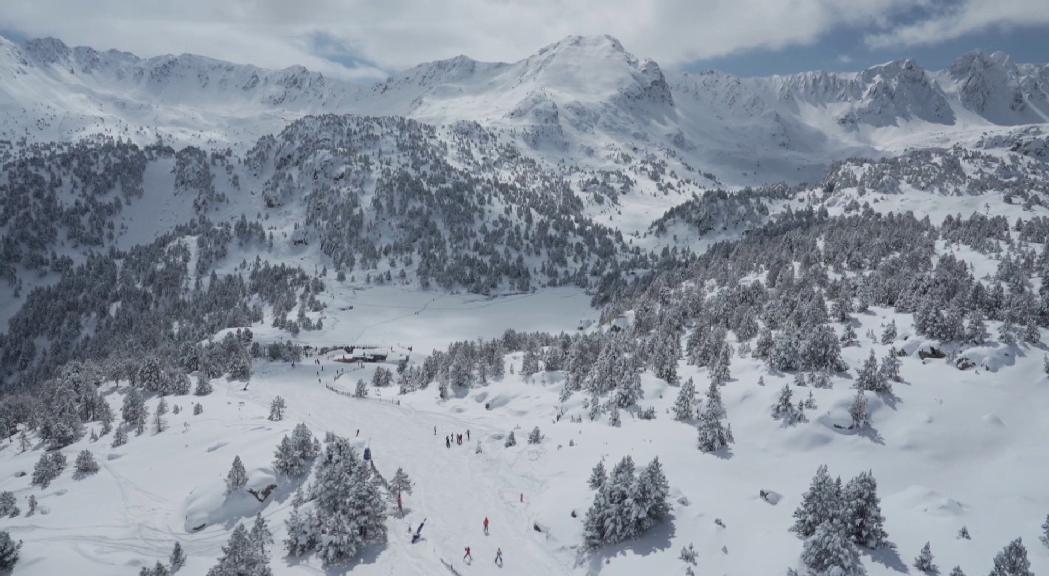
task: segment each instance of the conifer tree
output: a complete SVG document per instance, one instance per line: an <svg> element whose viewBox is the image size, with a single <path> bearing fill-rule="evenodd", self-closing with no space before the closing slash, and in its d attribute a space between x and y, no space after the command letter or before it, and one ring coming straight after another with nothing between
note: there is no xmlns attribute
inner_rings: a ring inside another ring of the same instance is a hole
<svg viewBox="0 0 1049 576"><path fill-rule="evenodd" d="M283 420L286 407L286 403L282 396L277 395L272 399L268 419L271 421L279 421Z"/></svg>
<svg viewBox="0 0 1049 576"><path fill-rule="evenodd" d="M16 517L20 514L20 510L13 492L9 491L0 492L0 517L6 517L11 518Z"/></svg>
<svg viewBox="0 0 1049 576"><path fill-rule="evenodd" d="M880 546L885 543L887 535L884 529L884 518L881 513L876 481L871 471L867 471L860 474L852 479L847 483L843 492L843 515L847 536L857 545L872 549Z"/></svg>
<svg viewBox="0 0 1049 576"><path fill-rule="evenodd" d="M248 480L246 471L239 456L235 456L234 460L226 478L226 494L233 494L246 486Z"/></svg>
<svg viewBox="0 0 1049 576"><path fill-rule="evenodd" d="M7 531L0 531L0 570L9 571L13 570L19 559L19 553L22 545L21 541L16 542L12 539Z"/></svg>
<svg viewBox="0 0 1049 576"><path fill-rule="evenodd" d="M122 425L117 428L113 441L111 445L115 448L123 445L127 443L128 439L127 430L125 426Z"/></svg>
<svg viewBox="0 0 1049 576"><path fill-rule="evenodd" d="M851 421L850 428L857 430L864 429L868 427L870 423L869 419L868 404L864 391L858 388L856 395L849 409Z"/></svg>
<svg viewBox="0 0 1049 576"><path fill-rule="evenodd" d="M695 418L696 412L695 385L691 377L681 385L673 407L674 418L679 421L691 421Z"/></svg>
<svg viewBox="0 0 1049 576"><path fill-rule="evenodd" d="M211 394L213 390L212 386L205 370L201 370L198 375L194 391L195 396L205 396Z"/></svg>
<svg viewBox="0 0 1049 576"><path fill-rule="evenodd" d="M78 455L75 461L75 474L81 478L98 472L99 466L95 460L93 454L88 450L82 450Z"/></svg>
<svg viewBox="0 0 1049 576"><path fill-rule="evenodd" d="M607 478L607 475L603 460L601 460L593 468L588 481L588 486L594 490L598 490L605 482Z"/></svg>
<svg viewBox="0 0 1049 576"><path fill-rule="evenodd" d="M207 576L272 576L272 572L269 566L269 557L260 555L260 548L257 542L253 542L249 533L243 524L238 524L226 545L222 547L223 554L219 559L218 563L207 572Z"/></svg>
<svg viewBox="0 0 1049 576"><path fill-rule="evenodd" d="M153 421L154 421L154 429L155 433L159 433L164 430L166 423L164 417L168 411L168 405L165 398L161 397L155 409Z"/></svg>
<svg viewBox="0 0 1049 576"><path fill-rule="evenodd" d="M1004 547L994 558L994 565L989 576L1034 576L1034 572L1030 568L1030 563L1027 555L1027 551L1022 542L1022 538L1017 538Z"/></svg>
<svg viewBox="0 0 1049 576"><path fill-rule="evenodd" d="M865 572L856 549L847 536L840 520L832 518L818 525L812 534L804 542L801 560L812 576L863 576Z"/></svg>
<svg viewBox="0 0 1049 576"><path fill-rule="evenodd" d="M826 465L821 465L813 479L808 490L803 495L801 505L792 513L796 521L790 530L805 538L811 536L815 533L817 527L827 521L833 519L840 511L842 506L840 484L831 478Z"/></svg>
<svg viewBox="0 0 1049 576"><path fill-rule="evenodd" d="M147 413L143 396L138 388L131 387L128 391L124 398L121 411L122 419L123 423L132 429L136 430L137 434L141 435L145 428Z"/></svg>
<svg viewBox="0 0 1049 576"><path fill-rule="evenodd" d="M897 329L895 319L892 319L885 327L881 335L880 342L884 345L888 345L895 341L897 334Z"/></svg>
<svg viewBox="0 0 1049 576"><path fill-rule="evenodd" d="M535 426L528 436L528 444L539 444L542 439L542 435L540 430L538 426Z"/></svg>
<svg viewBox="0 0 1049 576"><path fill-rule="evenodd" d="M913 564L916 569L925 574L935 574L939 571L934 562L934 558L931 549L930 543L926 542L919 554L915 559Z"/></svg>
<svg viewBox="0 0 1049 576"><path fill-rule="evenodd" d="M180 543L176 540L169 558L169 562L170 572L173 574L180 570L184 565L186 561L186 555Z"/></svg>
<svg viewBox="0 0 1049 576"><path fill-rule="evenodd" d="M719 451L725 448L734 441L730 427L722 423L722 417L723 407L719 410L720 402L713 402L708 397L708 401L701 411L698 426L698 446L701 451L710 453Z"/></svg>
<svg viewBox="0 0 1049 576"><path fill-rule="evenodd" d="M878 392L883 392L887 391L887 384L880 374L878 363L872 349L862 368L858 373L855 385L856 389Z"/></svg>

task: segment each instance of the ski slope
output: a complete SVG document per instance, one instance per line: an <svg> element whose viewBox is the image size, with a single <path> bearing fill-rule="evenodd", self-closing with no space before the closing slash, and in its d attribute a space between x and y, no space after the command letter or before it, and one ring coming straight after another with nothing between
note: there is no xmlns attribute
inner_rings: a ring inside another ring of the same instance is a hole
<svg viewBox="0 0 1049 576"><path fill-rule="evenodd" d="M1036 574L1049 569L1049 550L1036 540L1049 500L1044 488L1049 382L1041 371L1042 349L1022 347L970 350L984 365L963 373L941 360L903 358L902 377L891 402L870 398L874 433L858 436L834 427L848 422L847 407L854 393L848 377L835 377L832 390L812 389L819 408L808 412L809 423L783 429L767 412L788 376L767 373L758 360L733 358L733 381L721 389L736 442L724 458L696 450L694 428L668 415L677 389L645 373L643 405L658 409L654 422L625 418L621 427L570 418L584 413L579 396L571 398L558 421L560 373L541 373L527 379L511 374L462 398L439 401L433 388L398 397L394 388L372 389L367 400L350 397L356 379L370 380L371 366L356 370L326 359L297 365L257 363L251 385L218 380L210 397L169 397L183 411L167 415L167 430L131 438L127 446L110 448L111 435L93 444L88 438L64 449L71 466L45 490L29 486L28 475L41 449L19 454L16 441L0 449L0 489L15 491L24 515L2 521L3 527L25 543L17 574L40 576L60 573L74 565L85 576L131 573L166 557L176 539L185 547L189 562L180 574L203 575L214 562L234 525L258 512L268 519L277 543L271 560L275 574L431 575L436 574L683 574L679 550L692 542L699 553L698 574L778 574L796 563L802 542L788 531L792 514L818 465L845 479L870 468L877 478L889 539L898 548L863 557L871 576L902 574L927 539L942 569L959 564L969 573L986 573L994 553L1015 536L1024 537ZM315 558L287 559L280 544L295 485L282 484L264 505L245 495L224 497L224 476L235 455L244 461L253 488L272 483L271 460L276 443L300 421L320 437L328 430L351 438L359 449L370 448L377 469L388 479L401 466L415 481L415 492L405 498L406 516L389 515L389 544L369 549L356 564L327 570ZM590 468L603 458L609 466L629 453L640 465L658 455L670 480L673 519L639 540L586 555L581 552L581 520L593 496L585 484ZM858 366L872 347L881 356L888 347L871 343L863 334L893 317L878 309L859 317L860 346L843 349L848 363ZM80 481L72 477L72 462L80 448L92 449L102 470ZM270 400L277 394L288 400L287 417L279 423L266 420ZM895 316L904 349L918 348L906 316ZM707 371L681 364L682 377L694 377L699 391L707 389ZM444 436L470 430L470 442L445 448ZM26 496L37 494L41 511L24 517ZM546 436L539 445L528 445L525 438L534 425ZM426 518L422 541L411 545L409 531ZM118 412L122 392L109 383L107 398ZM758 497L759 489L783 495L775 506ZM436 331L421 340L436 343L448 332L437 322ZM506 563L500 569L493 564L496 547L502 547ZM519 445L505 449L504 437L514 429ZM525 317L533 300L522 298L517 313ZM520 355L510 355L507 368L520 369ZM960 527L967 525L973 540L957 539ZM464 546L472 547L473 564L462 561ZM481 531L485 515L492 521L489 537ZM193 417L191 405L200 400L204 413ZM808 389L796 389L795 399L804 398Z"/></svg>

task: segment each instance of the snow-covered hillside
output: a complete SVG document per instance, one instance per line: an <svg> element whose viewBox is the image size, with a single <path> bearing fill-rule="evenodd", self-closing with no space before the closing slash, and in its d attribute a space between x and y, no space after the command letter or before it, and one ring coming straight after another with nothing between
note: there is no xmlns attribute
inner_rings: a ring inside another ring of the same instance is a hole
<svg viewBox="0 0 1049 576"><path fill-rule="evenodd" d="M373 85L350 84L299 68L271 71L189 55L147 58L41 40L0 44L0 571L16 560L15 573L155 576L430 575L440 574L897 576L925 574L1024 576L1049 572L1049 497L1044 486L1049 430L1049 65L1015 64L1004 54L968 53L943 72L901 59L854 73L815 72L765 78L681 72L635 56L610 36L571 36L515 63L488 63L461 56L400 71Z"/></svg>

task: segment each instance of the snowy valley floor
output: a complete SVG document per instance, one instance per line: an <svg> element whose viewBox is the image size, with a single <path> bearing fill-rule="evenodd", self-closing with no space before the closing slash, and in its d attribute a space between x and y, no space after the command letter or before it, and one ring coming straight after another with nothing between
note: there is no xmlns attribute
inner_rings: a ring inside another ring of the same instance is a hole
<svg viewBox="0 0 1049 576"><path fill-rule="evenodd" d="M693 542L699 554L697 574L780 575L796 564L802 542L788 531L792 513L820 463L845 479L870 468L877 479L889 538L898 548L863 557L871 576L917 572L909 564L927 540L943 573L958 563L969 574L987 574L994 554L1018 535L1026 542L1035 574L1049 572L1049 549L1038 542L1039 527L1049 509L1046 475L1049 470L1049 384L1041 369L1044 349L1023 347L973 351L995 370L958 371L943 360L904 357L894 399L871 399L873 434L858 436L834 427L848 422L847 407L854 394L849 376L835 376L833 390L812 389L818 408L808 412L809 422L783 429L768 412L789 375L769 373L756 359L733 357L731 382L721 389L736 441L730 453L719 456L697 451L695 427L673 420L668 412L678 390L645 372L643 405L657 408L654 422L624 416L621 428L569 417L583 414L581 396L570 398L558 422L560 373L538 374L527 380L513 374L460 398L439 402L435 387L398 397L395 388L371 389L368 400L349 397L358 378L371 379L371 366L333 378L344 365L325 360L322 373L310 358L297 366L257 362L250 386L218 379L211 396L169 398L182 412L167 415L167 431L131 437L127 446L111 448L112 435L93 443L87 438L62 450L71 462L82 448L93 450L102 470L84 479L73 479L71 466L44 491L28 483L40 447L21 454L16 441L0 449L0 490L14 490L24 515L0 521L24 545L17 575L42 576L74 572L83 576L136 574L140 566L165 559L176 539L185 547L189 560L180 575L203 575L215 561L233 526L259 512L268 519L276 542L272 565L275 574L433 575L684 574L679 550ZM262 505L247 496L224 497L224 477L235 455L243 459L253 488L273 482L272 456L279 439L302 421L320 438L329 430L370 449L378 470L388 479L401 466L416 483L404 517L389 517L389 545L368 551L357 564L325 570L316 558L287 559L280 543L295 486L284 484ZM410 340L425 352L458 338L497 335L507 328L573 331L595 316L582 294L556 291L487 302L456 297L415 314L432 295L405 293L391 301L360 295L355 305L361 316L337 312L313 338L395 345ZM638 541L587 555L580 552L581 520L593 497L585 479L601 458L610 466L629 453L639 464L660 457L672 489L673 519ZM864 336L892 317L879 308L857 316L860 345L842 350L849 365L859 366L872 347L880 358L888 348ZM288 413L282 422L267 421L269 403L276 394L288 399ZM898 347L915 348L908 316L900 315ZM681 378L693 377L701 395L709 375L681 362ZM444 435L468 431L472 440L446 449ZM36 493L41 507L34 516L24 516L26 496ZM408 529L425 519L422 542L411 544ZM527 445L525 437L537 425L545 436L539 445ZM110 384L107 397L118 414L122 392ZM758 496L763 488L783 495L774 506ZM504 437L515 429L519 445L505 449ZM492 564L497 546L505 553L504 567ZM462 562L464 546L473 548L473 565ZM485 515L492 521L490 536L481 531ZM508 366L520 369L520 355L512 355ZM203 404L203 414L191 414L196 400ZM973 539L956 537L963 524ZM805 398L809 389L797 389L794 399Z"/></svg>

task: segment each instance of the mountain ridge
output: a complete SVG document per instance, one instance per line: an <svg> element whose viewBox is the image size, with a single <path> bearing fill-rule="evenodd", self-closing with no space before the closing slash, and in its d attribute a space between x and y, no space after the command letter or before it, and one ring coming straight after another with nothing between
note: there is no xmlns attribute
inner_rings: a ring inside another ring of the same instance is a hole
<svg viewBox="0 0 1049 576"><path fill-rule="evenodd" d="M438 125L470 120L514 133L538 158L563 159L598 168L619 147L655 150L714 173L729 184L811 180L832 162L851 155L881 156L924 145L927 133L956 142L973 136L974 131L1000 131L1049 121L1049 64L1015 64L1007 54L972 52L961 56L947 70L929 71L909 59L895 60L854 72L817 71L762 77L741 77L714 71L696 73L662 68L653 60L635 57L616 38L605 36L567 36L516 62L485 62L463 55L416 65L372 85L354 84L297 66L272 70L188 54L140 58L127 52L68 46L55 38L0 43L0 104L11 120L0 129L4 139L70 140L102 133L148 143L158 140L209 147L247 147L260 136L278 131L290 121L306 115L332 113L407 117Z"/></svg>

